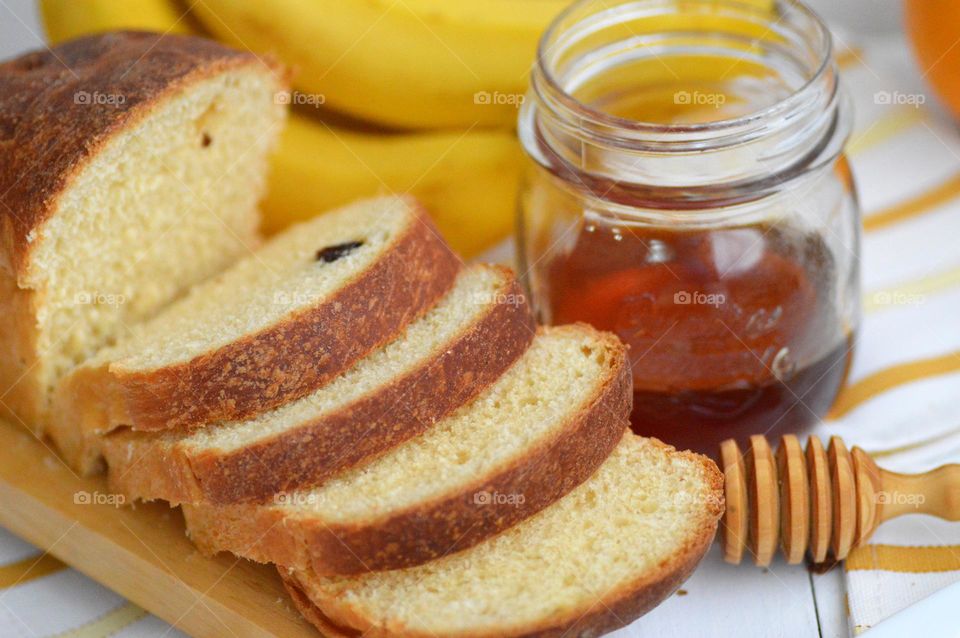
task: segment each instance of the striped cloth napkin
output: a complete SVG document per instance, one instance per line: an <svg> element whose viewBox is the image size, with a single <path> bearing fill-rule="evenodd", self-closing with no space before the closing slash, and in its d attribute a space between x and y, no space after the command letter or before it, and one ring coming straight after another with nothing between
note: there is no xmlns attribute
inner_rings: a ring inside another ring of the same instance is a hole
<svg viewBox="0 0 960 638"><path fill-rule="evenodd" d="M863 255L864 317L850 378L828 417L816 432L822 436L835 434L873 454L882 468L914 474L943 464L960 462L960 245L960 133L955 122L937 107L904 43L887 44L862 51L851 49L840 55L845 82L855 102L856 124L848 149L864 212ZM919 514L884 523L866 546L854 549L845 564L848 608L852 633L860 633L933 592L960 579L960 525Z"/></svg>
<svg viewBox="0 0 960 638"><path fill-rule="evenodd" d="M134 604L65 565L51 555L43 552L0 528L0 637L5 638L35 638L39 636L56 636L60 638L102 638L109 636L120 638L136 638L148 636L164 636L168 638L187 638L183 634Z"/></svg>

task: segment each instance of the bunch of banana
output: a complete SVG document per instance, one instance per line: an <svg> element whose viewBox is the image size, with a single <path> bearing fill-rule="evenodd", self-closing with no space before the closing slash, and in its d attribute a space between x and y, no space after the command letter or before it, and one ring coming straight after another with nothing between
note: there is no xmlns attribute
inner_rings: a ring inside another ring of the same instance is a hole
<svg viewBox="0 0 960 638"><path fill-rule="evenodd" d="M391 126L418 129L453 128L464 130L476 126L513 127L517 114L516 99L524 93L540 35L570 0L270 0L202 0L192 9L209 31L233 45L276 54L282 61L298 69L295 85L301 91L324 95L330 107L358 118Z"/></svg>
<svg viewBox="0 0 960 638"><path fill-rule="evenodd" d="M494 244L512 231L518 180L524 159L512 129L517 104L484 104L483 95L506 94L505 86L520 96L539 32L563 3L553 0L490 0L494 13L487 14L486 4L462 0L405 0L393 3L385 0L198 0L190 13L175 0L41 0L40 8L50 42L55 43L85 34L117 29L140 29L164 32L199 32L195 17L216 36L236 46L274 54L297 71L296 88L348 113L367 116L383 124L431 124L435 130L388 132L332 124L324 109L296 108L275 154L264 209L266 231L275 231L299 219L362 196L386 192L411 193L423 201L454 248L469 258ZM539 11L520 10L513 21L506 8L515 4L539 5ZM432 59L440 48L446 61ZM475 123L503 125L486 129ZM393 4L405 6L402 12L393 10ZM474 64L473 73L460 64ZM373 37L361 37L367 29Z"/></svg>

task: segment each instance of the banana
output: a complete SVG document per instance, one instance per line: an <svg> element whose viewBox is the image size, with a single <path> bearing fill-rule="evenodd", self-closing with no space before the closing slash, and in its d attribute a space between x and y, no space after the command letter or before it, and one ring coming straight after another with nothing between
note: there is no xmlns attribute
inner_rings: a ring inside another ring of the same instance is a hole
<svg viewBox="0 0 960 638"><path fill-rule="evenodd" d="M273 156L267 195L262 205L265 231L272 232L355 198L382 192L411 193L423 202L452 246L468 259L509 234L512 229L522 154L513 133L500 130L449 131L384 134L354 131L330 125L295 110ZM81 35L121 28L139 28L163 32L189 32L190 28L173 0L41 0L40 8L51 44Z"/></svg>
<svg viewBox="0 0 960 638"><path fill-rule="evenodd" d="M176 4L162 0L40 0L39 7L50 43L55 44L83 35L112 30L128 29L178 33L189 33L191 29L190 20Z"/></svg>
<svg viewBox="0 0 960 638"><path fill-rule="evenodd" d="M192 9L207 29L225 41L275 55L299 71L294 83L303 92L323 95L329 107L357 118L397 128L420 129L453 128L465 129L475 126L514 127L517 105L526 88L528 72L535 58L537 43L549 23L569 4L569 0L343 0L200 0ZM722 15L692 15L681 16L652 16L644 25L654 32L662 25L708 21L724 22ZM769 8L773 0L741 0L755 6Z"/></svg>
<svg viewBox="0 0 960 638"><path fill-rule="evenodd" d="M263 207L268 232L361 196L377 193L411 193L421 201L431 213L441 232L456 250L466 258L472 257L508 235L513 229L519 178L525 160L516 139L509 131L485 130L464 133L448 131L411 133L391 135L363 133L334 128L314 119L294 114L283 134L272 165L268 191Z"/></svg>
<svg viewBox="0 0 960 638"><path fill-rule="evenodd" d="M323 95L327 106L358 118L400 128L426 129L498 126L512 129L541 32L569 2L562 0L334 0L200 0L192 10L209 31L232 44L274 54L299 71L294 83L303 92Z"/></svg>

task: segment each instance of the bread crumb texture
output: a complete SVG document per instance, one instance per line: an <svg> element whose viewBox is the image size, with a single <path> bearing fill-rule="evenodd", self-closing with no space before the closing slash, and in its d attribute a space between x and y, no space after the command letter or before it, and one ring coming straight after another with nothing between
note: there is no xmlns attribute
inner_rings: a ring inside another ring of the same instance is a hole
<svg viewBox="0 0 960 638"><path fill-rule="evenodd" d="M255 66L232 69L189 85L159 103L133 126L110 138L61 195L55 214L43 226L32 255L30 286L43 293L36 310L37 348L36 374L42 388L51 393L58 379L101 347L113 343L133 325L149 317L191 285L212 276L257 245L257 201L264 190L268 147L279 133L284 109L275 103L276 78Z"/></svg>

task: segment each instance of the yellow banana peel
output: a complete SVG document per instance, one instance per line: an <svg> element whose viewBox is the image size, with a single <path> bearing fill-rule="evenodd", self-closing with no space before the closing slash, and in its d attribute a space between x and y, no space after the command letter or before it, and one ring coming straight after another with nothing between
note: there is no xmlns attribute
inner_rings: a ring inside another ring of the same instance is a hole
<svg viewBox="0 0 960 638"><path fill-rule="evenodd" d="M526 90L529 69L534 62L538 41L549 24L570 2L562 0L334 0L202 0L192 9L207 29L226 42L260 52L271 53L297 71L293 84L301 91L320 97L331 108L357 118L396 128L417 129L496 127L512 128L516 120L516 107ZM701 9L673 15L654 14L623 26L630 32L649 33L717 28L738 31L752 37L773 38L777 35L761 24L723 14L706 12ZM770 9L774 0L740 0L744 4Z"/></svg>
<svg viewBox="0 0 960 638"><path fill-rule="evenodd" d="M162 0L40 0L39 8L50 44L56 44L84 35L114 30L140 30L177 33L190 33L191 25L185 11L173 2Z"/></svg>
<svg viewBox="0 0 960 638"><path fill-rule="evenodd" d="M569 3L563 0L509 1L501 0L479 3L472 0L456 0L403 2L340 0L202 0L193 9L205 26L224 41L275 55L298 71L293 84L303 92L323 95L326 105L355 117L395 127L422 129L453 128L462 130L477 126L514 127L517 104L524 93L539 37L555 15Z"/></svg>

